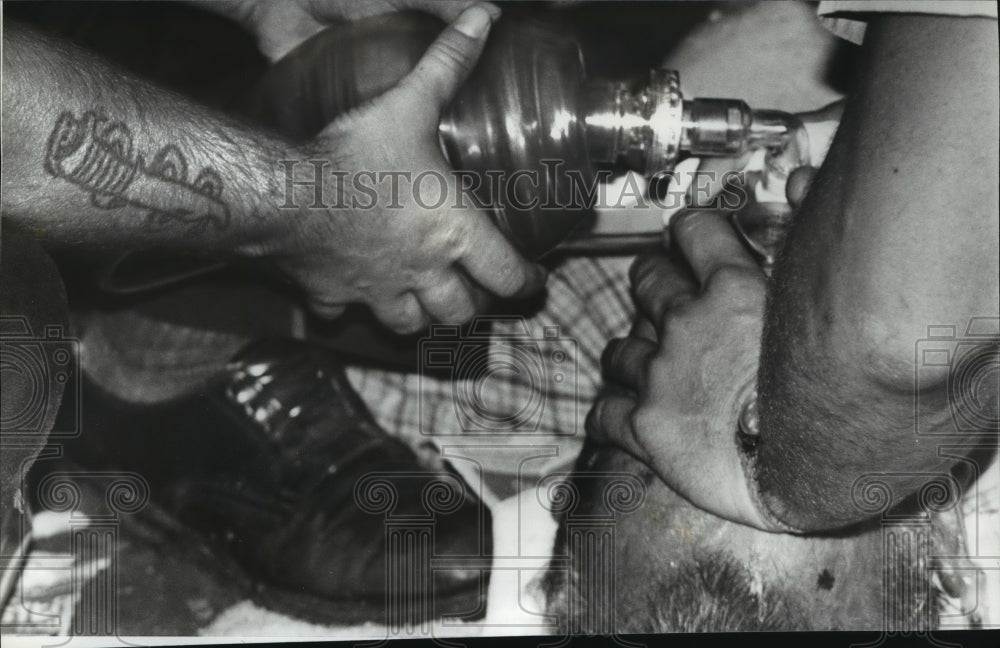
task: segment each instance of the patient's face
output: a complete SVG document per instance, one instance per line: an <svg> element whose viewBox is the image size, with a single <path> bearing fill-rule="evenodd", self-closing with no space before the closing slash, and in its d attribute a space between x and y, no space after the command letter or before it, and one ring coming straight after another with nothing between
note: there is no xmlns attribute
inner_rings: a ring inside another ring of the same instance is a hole
<svg viewBox="0 0 1000 648"><path fill-rule="evenodd" d="M579 505L561 518L554 556L567 556L568 569L554 562L545 582L548 605L565 631L602 633L820 629L883 629L883 532L877 524L835 537L807 537L766 533L719 519L696 508L665 486L649 469L619 450L586 446L576 466L573 479L580 493ZM637 475L645 484L645 500L634 512L616 515L612 533L590 521L608 513L603 492L613 480L612 473ZM915 598L901 603L907 617L920 613L926 608ZM909 562L893 573L911 575Z"/></svg>

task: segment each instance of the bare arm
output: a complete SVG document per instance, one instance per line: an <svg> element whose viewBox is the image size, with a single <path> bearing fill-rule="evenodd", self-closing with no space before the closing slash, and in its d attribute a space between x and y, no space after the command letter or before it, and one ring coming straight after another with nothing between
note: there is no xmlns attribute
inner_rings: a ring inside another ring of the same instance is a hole
<svg viewBox="0 0 1000 648"><path fill-rule="evenodd" d="M451 196L458 196L457 183L436 139L440 116L479 57L498 9L489 5L469 6L431 45L413 71L389 91L332 122L311 141L293 147L271 135L228 120L185 99L127 75L88 53L9 24L5 25L4 70L3 213L59 244L137 248L153 246L250 257L278 268L297 284L314 312L335 318L348 303L366 303L383 323L401 332L414 332L431 319L464 322L477 312L479 287L503 297L534 293L545 283L544 270L529 263L493 225L486 214L455 200L433 207L411 187L393 196L373 174L435 172Z"/></svg>
<svg viewBox="0 0 1000 648"><path fill-rule="evenodd" d="M804 531L831 528L862 519L866 514L851 502L851 484L863 474L881 472L943 472L952 460L938 456L938 444L914 433L915 346L931 325L955 325L960 336L972 317L998 317L998 66L996 21L987 19L916 16L881 17L869 24L864 53L864 74L851 96L836 139L808 197L775 274L767 311L759 378L759 404L762 441L758 451L759 486L770 509L782 522ZM921 401L933 405L920 411L920 428L929 433L957 434L946 398L947 374L939 373L919 383ZM914 492L926 478L913 476L896 483L897 498Z"/></svg>
<svg viewBox="0 0 1000 648"><path fill-rule="evenodd" d="M192 4L226 17L240 24L258 39L258 44L263 54L273 61L282 57L303 41L331 23L346 20L355 20L366 17L409 10L423 11L437 16L447 22L452 22L467 8L475 4L477 0L366 0L362 3L355 0L284 0L278 3L271 0L188 0ZM497 8L490 6L491 10L500 13Z"/></svg>
<svg viewBox="0 0 1000 648"><path fill-rule="evenodd" d="M277 211L279 184L276 163L288 149L282 141L207 111L182 97L143 82L111 66L87 52L8 23L4 27L3 70L4 139L3 206L5 217L24 223L54 243L117 247L158 245L199 251L235 254L257 253L281 240L289 222L269 217Z"/></svg>

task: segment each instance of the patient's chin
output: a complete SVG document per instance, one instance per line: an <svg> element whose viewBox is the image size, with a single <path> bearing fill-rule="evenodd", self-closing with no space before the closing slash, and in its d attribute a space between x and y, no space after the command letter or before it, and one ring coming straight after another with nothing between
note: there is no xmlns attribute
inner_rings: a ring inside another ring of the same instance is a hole
<svg viewBox="0 0 1000 648"><path fill-rule="evenodd" d="M552 565L545 584L550 612L556 614L564 631L575 633L604 633L830 629L881 630L884 626L883 599L883 536L879 524L856 528L837 536L800 536L767 533L720 519L697 508L666 487L649 469L621 451L587 445L578 461L572 480L580 499L575 507L562 512ZM927 597L917 595L927 589L910 586L908 598L893 595L898 607L893 617L906 627L926 627ZM617 507L607 491L625 475L634 475L641 484L641 503ZM888 584L892 592L902 591L899 586L927 576L926 568L902 559L888 568L901 582Z"/></svg>

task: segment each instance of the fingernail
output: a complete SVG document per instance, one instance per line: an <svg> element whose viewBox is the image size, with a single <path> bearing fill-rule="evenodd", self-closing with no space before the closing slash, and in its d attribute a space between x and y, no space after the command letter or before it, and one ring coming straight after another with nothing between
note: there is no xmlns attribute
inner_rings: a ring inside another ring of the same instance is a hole
<svg viewBox="0 0 1000 648"><path fill-rule="evenodd" d="M666 208L661 215L663 223L665 228L669 228L674 220L677 214L681 213L690 208L692 204L692 193L690 185L685 191L679 205L673 205ZM679 185L676 181L672 179L667 191L672 192ZM668 193L668 196L673 194Z"/></svg>
<svg viewBox="0 0 1000 648"><path fill-rule="evenodd" d="M526 275L523 283L515 295L512 296L515 298L526 298L534 295L543 289L546 283L548 271L543 266L536 264L529 264L530 270L526 270Z"/></svg>
<svg viewBox="0 0 1000 648"><path fill-rule="evenodd" d="M455 29L468 37L477 39L484 35L490 26L492 19L490 13L484 8L477 5L465 10L458 18L454 24Z"/></svg>
<svg viewBox="0 0 1000 648"><path fill-rule="evenodd" d="M681 213L688 207L687 204L669 207L662 212L662 221L665 228L670 228L676 219L677 214Z"/></svg>
<svg viewBox="0 0 1000 648"><path fill-rule="evenodd" d="M599 434L600 408L603 407L603 399L598 399L587 413L584 426L587 437L596 442L602 442Z"/></svg>
<svg viewBox="0 0 1000 648"><path fill-rule="evenodd" d="M487 11L490 14L492 22L496 22L497 19L502 15L502 11L500 7L496 5L491 2L477 2L476 6L480 7Z"/></svg>

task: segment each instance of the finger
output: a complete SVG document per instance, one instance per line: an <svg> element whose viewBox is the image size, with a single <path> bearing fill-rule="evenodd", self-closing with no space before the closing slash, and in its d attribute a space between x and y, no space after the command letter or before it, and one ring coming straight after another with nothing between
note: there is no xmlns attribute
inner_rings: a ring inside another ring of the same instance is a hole
<svg viewBox="0 0 1000 648"><path fill-rule="evenodd" d="M670 174L670 179L667 186L661 217L665 228L669 226L675 215L689 206L691 198L691 186L698 172L701 162L700 158L690 157L678 163Z"/></svg>
<svg viewBox="0 0 1000 648"><path fill-rule="evenodd" d="M605 379L612 382L620 384L638 393L644 388L645 377L649 359L656 349L656 345L647 340L639 338L617 338L610 341L602 354L601 363Z"/></svg>
<svg viewBox="0 0 1000 648"><path fill-rule="evenodd" d="M633 323L628 335L632 337L643 339L656 343L658 339L655 328L650 320L646 316L638 315Z"/></svg>
<svg viewBox="0 0 1000 648"><path fill-rule="evenodd" d="M467 288L468 293L471 297L476 313L482 313L488 311L493 305L495 300L492 294L471 278L464 268L458 266L455 270L457 275Z"/></svg>
<svg viewBox="0 0 1000 648"><path fill-rule="evenodd" d="M461 324L472 318L476 314L477 309L468 285L456 272L445 273L433 286L417 291L417 297L426 312L434 319L440 322L452 324Z"/></svg>
<svg viewBox="0 0 1000 648"><path fill-rule="evenodd" d="M647 453L638 443L632 424L633 417L636 407L635 401L631 398L620 396L605 396L597 399L587 416L585 426L588 437L599 444L617 446L635 457L644 460Z"/></svg>
<svg viewBox="0 0 1000 648"><path fill-rule="evenodd" d="M822 122L837 122L841 121L846 102L843 98L832 102L816 110L804 113L798 115L803 123L808 124Z"/></svg>
<svg viewBox="0 0 1000 648"><path fill-rule="evenodd" d="M757 272L759 269L753 258L738 237L732 226L722 213L715 211L687 211L675 220L672 229L673 239L687 259L697 281L702 285L722 267L733 266Z"/></svg>
<svg viewBox="0 0 1000 648"><path fill-rule="evenodd" d="M453 22L466 9L477 4L487 10L491 15L494 22L501 16L501 8L491 3L472 0L443 1L439 0L401 0L396 4L400 10L409 9L420 10L435 15L447 22Z"/></svg>
<svg viewBox="0 0 1000 648"><path fill-rule="evenodd" d="M459 261L473 279L486 289L502 297L525 297L540 291L544 286L547 279L547 271L544 267L527 261L499 231L486 216L480 212L469 211L466 216L469 220L469 230L466 235L466 251L460 256Z"/></svg>
<svg viewBox="0 0 1000 648"><path fill-rule="evenodd" d="M308 305L310 310L316 315L321 318L330 320L338 318L343 314L346 308L346 304L326 302L316 299L310 299Z"/></svg>
<svg viewBox="0 0 1000 648"><path fill-rule="evenodd" d="M629 274L636 305L639 312L657 326L670 309L693 298L696 288L665 255L657 253L640 255L632 265Z"/></svg>
<svg viewBox="0 0 1000 648"><path fill-rule="evenodd" d="M707 157L702 160L693 179L689 184L688 193L686 203L692 207L699 208L708 208L725 189L725 187L737 177L737 173L746 167L753 152L748 152L738 157Z"/></svg>
<svg viewBox="0 0 1000 648"><path fill-rule="evenodd" d="M392 300L375 302L370 304L370 308L378 319L389 328L400 334L409 334L414 333L424 328L429 324L429 320L415 295L407 292Z"/></svg>
<svg viewBox="0 0 1000 648"><path fill-rule="evenodd" d="M464 10L453 23L440 34L427 50L412 72L400 84L401 91L419 94L414 99L414 119L423 116L431 118L436 129L442 111L451 101L479 58L485 43L493 18L491 11L479 3ZM433 110L427 111L420 110L428 101Z"/></svg>
<svg viewBox="0 0 1000 648"><path fill-rule="evenodd" d="M338 291L331 292L330 287L322 281L315 281L316 276L309 273L304 281L303 292L305 299L305 304L312 313L323 319L332 320L341 316L351 301L351 296L344 294L334 294Z"/></svg>
<svg viewBox="0 0 1000 648"><path fill-rule="evenodd" d="M796 209L800 206L806 195L818 170L817 168L810 166L802 166L793 170L786 181L786 198L791 206Z"/></svg>

